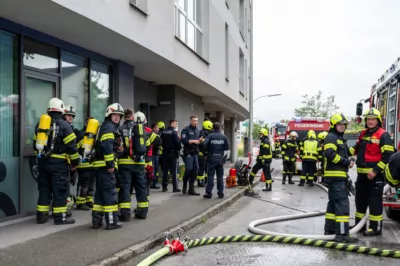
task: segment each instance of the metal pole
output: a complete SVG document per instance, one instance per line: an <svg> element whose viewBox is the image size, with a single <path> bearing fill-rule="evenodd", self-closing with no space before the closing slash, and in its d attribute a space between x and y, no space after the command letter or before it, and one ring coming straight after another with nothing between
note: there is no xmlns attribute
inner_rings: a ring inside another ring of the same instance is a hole
<svg viewBox="0 0 400 266"><path fill-rule="evenodd" d="M249 103L250 115L248 127L249 131L249 151L253 156L253 147L252 145L253 139L252 135L253 131L253 46L254 48L253 42L254 30L253 23L254 5L256 1L252 1L251 7L250 10L250 26L251 30L250 35L250 80Z"/></svg>

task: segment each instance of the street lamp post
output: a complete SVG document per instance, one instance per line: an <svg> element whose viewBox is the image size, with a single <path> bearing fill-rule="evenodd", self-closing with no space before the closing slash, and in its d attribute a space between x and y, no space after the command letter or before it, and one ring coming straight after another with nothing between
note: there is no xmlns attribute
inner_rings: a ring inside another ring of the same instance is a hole
<svg viewBox="0 0 400 266"><path fill-rule="evenodd" d="M249 127L249 150L252 154L252 148L253 148L252 144L253 140L252 136L253 128L253 106L256 101L261 98L268 97L273 97L280 96L283 94L272 94L268 95L264 95L260 96L253 100L250 104L250 110Z"/></svg>

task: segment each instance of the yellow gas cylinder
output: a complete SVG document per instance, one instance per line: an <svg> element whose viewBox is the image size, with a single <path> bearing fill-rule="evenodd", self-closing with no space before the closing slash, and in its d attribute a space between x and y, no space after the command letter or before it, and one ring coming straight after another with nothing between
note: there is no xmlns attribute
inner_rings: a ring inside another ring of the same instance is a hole
<svg viewBox="0 0 400 266"><path fill-rule="evenodd" d="M51 118L49 115L45 114L41 115L37 131L36 142L36 148L38 151L40 155L44 149L46 145L47 147L48 138L50 130L51 122Z"/></svg>
<svg viewBox="0 0 400 266"><path fill-rule="evenodd" d="M82 142L82 148L84 148L83 155L85 156L90 155L90 154L92 151L94 143L99 126L99 121L95 119L90 119L88 122L84 138Z"/></svg>

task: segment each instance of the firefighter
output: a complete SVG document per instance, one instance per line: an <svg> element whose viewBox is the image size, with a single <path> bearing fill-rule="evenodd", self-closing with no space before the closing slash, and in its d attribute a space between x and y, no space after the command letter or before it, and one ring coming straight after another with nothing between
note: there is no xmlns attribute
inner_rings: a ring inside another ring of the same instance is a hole
<svg viewBox="0 0 400 266"><path fill-rule="evenodd" d="M148 214L148 183L145 174L145 158L147 150L146 143L146 133L143 123L134 123L134 116L136 115L132 109L129 108L124 111L124 121L123 125L119 127L118 131L122 138L122 147L120 148L120 152L118 162L120 177L120 189L118 195L119 200L120 216L121 221L126 222L131 221L131 200L130 196L132 186L136 192L137 207L135 210L135 218L142 219L146 219ZM143 117L139 117L136 121L140 121Z"/></svg>
<svg viewBox="0 0 400 266"><path fill-rule="evenodd" d="M320 163L319 173L321 177L319 184L324 183L324 179L323 175L324 171L324 158L323 154L324 150L324 141L328 133L328 132L325 131L318 134L318 141L319 145L318 150L318 159Z"/></svg>
<svg viewBox="0 0 400 266"><path fill-rule="evenodd" d="M161 132L162 151L162 166L161 164L163 175L163 180L162 182L163 192L166 192L167 190L169 176L168 175L169 171L172 177L173 192L181 192L178 186L176 162L179 157L179 153L181 149L181 142L175 129L177 125L177 121L174 119L169 122L169 127Z"/></svg>
<svg viewBox="0 0 400 266"><path fill-rule="evenodd" d="M307 184L310 186L314 186L313 182L314 180L314 173L316 173L316 165L318 158L318 141L316 140L316 136L314 131L310 130L307 135L307 140L305 140L303 146L301 146L302 162L302 174L301 174L299 186L304 186L305 181L307 176Z"/></svg>
<svg viewBox="0 0 400 266"><path fill-rule="evenodd" d="M109 230L121 228L122 225L118 217L118 208L116 184L116 171L118 166L116 162L116 146L115 144L117 132L120 120L124 114L124 111L122 107L119 103L113 103L107 107L105 114L105 118L100 128L96 139L93 166L95 170L96 182L96 187L94 199L94 204L92 210L92 228L97 229L102 227L103 216L105 215L106 227Z"/></svg>
<svg viewBox="0 0 400 266"><path fill-rule="evenodd" d="M158 164L162 174L163 176L162 163L162 159L163 149L162 144L159 151L159 159ZM159 132L160 138L161 139L162 132L165 130L165 123L161 121L160 120L157 124L159 128ZM157 182L163 183L162 182L163 178L158 176L160 171L157 171L155 174L156 179L157 177Z"/></svg>
<svg viewBox="0 0 400 266"><path fill-rule="evenodd" d="M281 145L279 135L275 135L274 140L274 154L275 158L279 158L279 154L281 154Z"/></svg>
<svg viewBox="0 0 400 266"><path fill-rule="evenodd" d="M343 137L348 121L343 114L337 113L330 117L330 130L324 142L325 170L325 181L328 185L329 192L328 195L329 200L327 206L325 225L325 235L336 234L335 241L340 242L353 243L357 241L356 239L349 236L349 219L350 209L347 184L348 172L349 167L353 167L354 163L349 158L350 152Z"/></svg>
<svg viewBox="0 0 400 266"><path fill-rule="evenodd" d="M153 142L153 148L152 146L153 152L152 162L153 168L153 175L154 177L151 183L150 188L155 189L161 189L158 185L158 181L159 161L159 157L161 149L161 144L160 129L158 125L159 124L153 124L152 127L152 131L155 135L154 134L155 138Z"/></svg>
<svg viewBox="0 0 400 266"><path fill-rule="evenodd" d="M208 178L206 189L206 193L202 197L212 199L212 192L214 185L214 176L216 172L217 178L217 184L218 196L221 200L224 196L224 182L223 178L224 172L224 168L223 166L227 158L231 157L230 156L229 144L226 136L220 133L220 123L217 122L213 124L213 132L208 135L202 143L202 145L207 151ZM211 121L206 121L203 123L210 122Z"/></svg>
<svg viewBox="0 0 400 266"><path fill-rule="evenodd" d="M387 182L391 187L395 187L397 189L397 193L399 193L400 191L400 152L398 152L391 156L390 160L384 170L384 175Z"/></svg>
<svg viewBox="0 0 400 266"><path fill-rule="evenodd" d="M250 174L250 178L249 181L252 186L253 182L253 181L257 173L260 169L262 169L265 177L266 179L265 183L267 187L262 191L271 191L272 189L272 180L270 168L270 164L272 161L272 152L270 143L268 137L268 130L264 128L263 128L259 130L259 135L261 142L259 150L259 154L257 158L256 164L253 167Z"/></svg>
<svg viewBox="0 0 400 266"><path fill-rule="evenodd" d="M200 145L199 148L199 169L197 175L198 187L203 187L205 186L204 181L207 182L206 176L208 175L207 166L207 153L208 149L206 145ZM211 131L213 128L213 123L210 121L204 121L203 124L203 128L200 132L200 138L201 138L203 142L207 136Z"/></svg>
<svg viewBox="0 0 400 266"><path fill-rule="evenodd" d="M286 177L289 177L289 184L296 184L292 181L292 177L295 171L295 164L297 149L298 149L297 144L297 139L298 135L297 132L293 131L289 133L289 139L282 144L282 150L281 152L283 160L283 172L282 170L283 177L282 184L286 184Z"/></svg>
<svg viewBox="0 0 400 266"><path fill-rule="evenodd" d="M181 141L184 146L183 155L185 166L185 171L183 179L183 186L182 193L190 195L199 196L200 194L195 191L194 184L196 179L198 168L198 147L200 143L200 132L197 127L198 121L197 116L192 115L190 118L190 125L184 128L181 133ZM186 189L189 182L189 190Z"/></svg>
<svg viewBox="0 0 400 266"><path fill-rule="evenodd" d="M353 155L357 155L357 159L356 163L357 167L356 197L356 225L364 217L367 207L369 207L369 229L363 232L364 236L374 236L381 235L382 229L382 214L383 210L382 201L384 181L383 171L391 156L394 152L394 147L390 136L382 127L382 120L380 112L376 108L371 108L364 114L366 129L361 132L356 144L352 150Z"/></svg>
<svg viewBox="0 0 400 266"><path fill-rule="evenodd" d="M52 194L53 200L52 206L53 208L53 217L55 225L68 224L72 224L76 221L67 217L67 207L66 205L69 192L69 166L73 171L80 163L80 159L77 151L76 136L71 127L62 117L65 107L64 103L59 98L52 98L49 102L47 111L48 116L42 115L39 123L36 127L33 139L33 148L38 154L38 186L39 194L37 206L37 223L42 224L48 220L49 202ZM67 160L68 155L70 160L70 167ZM48 123L43 122L46 119ZM49 124L46 126L42 125Z"/></svg>

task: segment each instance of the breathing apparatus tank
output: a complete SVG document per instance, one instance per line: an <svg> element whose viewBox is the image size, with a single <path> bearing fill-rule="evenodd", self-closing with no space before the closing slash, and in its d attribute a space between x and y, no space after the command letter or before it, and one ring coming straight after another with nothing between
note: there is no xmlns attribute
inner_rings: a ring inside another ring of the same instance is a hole
<svg viewBox="0 0 400 266"><path fill-rule="evenodd" d="M92 153L94 144L99 127L99 121L93 118L88 121L88 122L86 130L83 141L82 142L82 148L84 149L83 154L83 161L86 161L87 157Z"/></svg>
<svg viewBox="0 0 400 266"><path fill-rule="evenodd" d="M48 143L48 139L50 132L51 122L51 118L48 114L45 114L41 115L37 131L36 142L36 148L38 151L38 158L42 158L43 152Z"/></svg>

